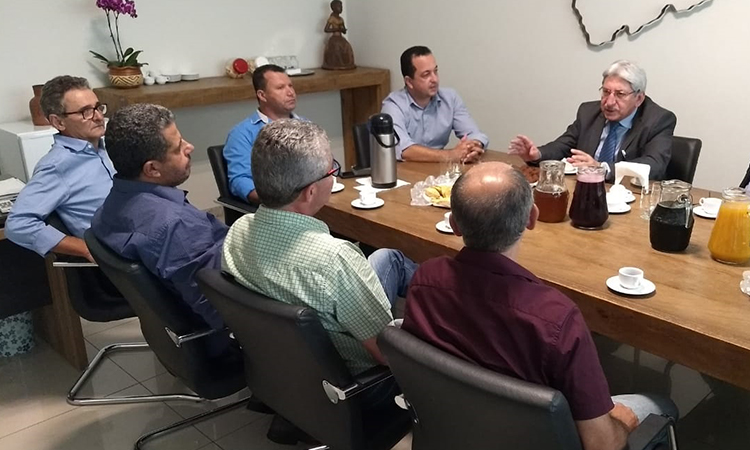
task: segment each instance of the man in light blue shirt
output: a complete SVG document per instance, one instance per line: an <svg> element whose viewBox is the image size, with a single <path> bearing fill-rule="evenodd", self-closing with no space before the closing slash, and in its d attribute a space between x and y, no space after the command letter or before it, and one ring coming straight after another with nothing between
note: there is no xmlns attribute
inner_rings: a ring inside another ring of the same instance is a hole
<svg viewBox="0 0 750 450"><path fill-rule="evenodd" d="M383 102L381 112L388 114L393 118L394 128L401 141L396 147L396 155L399 160L430 162L454 161L469 162L476 162L483 153L488 144L488 137L479 130L459 95L452 89L439 87L438 66L429 48L422 46L415 46L406 50L401 56L400 65L405 84L403 89L391 93ZM445 149L452 131L461 140L453 149Z"/></svg>
<svg viewBox="0 0 750 450"><path fill-rule="evenodd" d="M115 170L102 144L105 130L104 115L107 106L100 103L84 77L60 76L47 82L42 89L41 107L50 124L59 131L50 152L39 161L28 184L19 194L5 225L5 234L12 241L43 256L51 251L82 257L93 260L82 238L85 230L89 228L94 212L101 206L111 187ZM73 235L67 236L53 227L45 224L45 219L55 211Z"/></svg>
<svg viewBox="0 0 750 450"><path fill-rule="evenodd" d="M229 187L232 194L254 205L258 205L260 201L255 190L255 185L251 170L251 151L255 140L261 128L271 121L283 118L300 118L292 112L296 106L296 94L290 78L280 66L269 64L257 68L253 73L253 84L258 102L258 110L253 114L235 126L230 132L224 147L223 154L227 164Z"/></svg>

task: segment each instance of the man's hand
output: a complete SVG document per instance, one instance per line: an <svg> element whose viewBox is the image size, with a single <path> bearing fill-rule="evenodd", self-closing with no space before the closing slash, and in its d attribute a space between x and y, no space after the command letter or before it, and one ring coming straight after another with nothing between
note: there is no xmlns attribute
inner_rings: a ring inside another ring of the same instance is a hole
<svg viewBox="0 0 750 450"><path fill-rule="evenodd" d="M474 145L473 142L475 141L470 141L464 136L453 149L450 150L450 154L449 159L452 161L464 162L466 158L472 151Z"/></svg>
<svg viewBox="0 0 750 450"><path fill-rule="evenodd" d="M576 167L591 166L591 165L598 166L599 164L592 156L585 152L577 149L571 149L572 156L566 160L571 164Z"/></svg>
<svg viewBox="0 0 750 450"><path fill-rule="evenodd" d="M66 236L51 250L56 253L82 257L95 264L95 262L88 248L85 243L85 241L79 238L71 236Z"/></svg>
<svg viewBox="0 0 750 450"><path fill-rule="evenodd" d="M465 156L462 162L465 163L478 163L485 151L483 147L482 143L476 140L470 140L469 143L470 152Z"/></svg>
<svg viewBox="0 0 750 450"><path fill-rule="evenodd" d="M639 423L638 417L636 415L630 408L620 403L614 402L614 408L610 412L610 416L614 419L621 423L626 429L629 433L638 427Z"/></svg>
<svg viewBox="0 0 750 450"><path fill-rule="evenodd" d="M521 135L517 135L516 138L512 139L508 148L509 154L518 156L526 162L536 161L541 159L541 153L531 140L527 136Z"/></svg>

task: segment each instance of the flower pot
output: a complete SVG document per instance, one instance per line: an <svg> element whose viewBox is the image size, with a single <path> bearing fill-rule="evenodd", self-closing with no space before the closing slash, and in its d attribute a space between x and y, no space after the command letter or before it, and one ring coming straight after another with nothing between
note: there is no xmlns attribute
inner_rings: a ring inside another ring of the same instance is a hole
<svg viewBox="0 0 750 450"><path fill-rule="evenodd" d="M143 76L140 67L132 66L127 66L125 67L109 67L109 79L112 86L118 88L133 88L138 87L143 84Z"/></svg>
<svg viewBox="0 0 750 450"><path fill-rule="evenodd" d="M41 91L44 85L33 85L32 88L34 93L34 97L29 101L29 108L33 124L39 126L50 125L42 110L40 104Z"/></svg>

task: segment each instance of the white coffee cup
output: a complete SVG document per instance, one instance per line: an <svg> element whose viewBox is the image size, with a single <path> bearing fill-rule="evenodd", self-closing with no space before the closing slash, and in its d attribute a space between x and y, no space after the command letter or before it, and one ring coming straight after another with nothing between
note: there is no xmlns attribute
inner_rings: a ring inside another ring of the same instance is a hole
<svg viewBox="0 0 750 450"><path fill-rule="evenodd" d="M369 189L364 189L359 192L359 199L361 204L367 206L371 205L375 203L377 199L376 191Z"/></svg>
<svg viewBox="0 0 750 450"><path fill-rule="evenodd" d="M448 212L444 214L444 218L443 222L445 227L448 229L452 229L450 222L451 212Z"/></svg>
<svg viewBox="0 0 750 450"><path fill-rule="evenodd" d="M623 193L615 192L610 192L606 194L606 201L609 206L617 206L625 204L625 196Z"/></svg>
<svg viewBox="0 0 750 450"><path fill-rule="evenodd" d="M145 76L143 79L144 84L147 85L152 85L156 82L155 81L154 77L149 76Z"/></svg>
<svg viewBox="0 0 750 450"><path fill-rule="evenodd" d="M162 85L167 83L169 78L163 75L158 75L160 76L156 76L155 79L156 83Z"/></svg>
<svg viewBox="0 0 750 450"><path fill-rule="evenodd" d="M635 289L639 287L643 279L644 273L641 269L634 267L624 267L619 269L618 276L619 282L622 287L628 289Z"/></svg>
<svg viewBox="0 0 750 450"><path fill-rule="evenodd" d="M722 203L722 199L718 198L701 198L699 202L705 212L711 215L717 214Z"/></svg>
<svg viewBox="0 0 750 450"><path fill-rule="evenodd" d="M623 195L625 197L632 194L633 193L624 186L625 185L619 184L615 184L610 187L609 193L615 193Z"/></svg>

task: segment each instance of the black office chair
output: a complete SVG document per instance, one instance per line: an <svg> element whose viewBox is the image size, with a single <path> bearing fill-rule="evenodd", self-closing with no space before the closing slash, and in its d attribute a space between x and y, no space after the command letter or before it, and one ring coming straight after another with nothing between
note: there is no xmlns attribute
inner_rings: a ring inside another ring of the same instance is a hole
<svg viewBox="0 0 750 450"><path fill-rule="evenodd" d="M231 194L229 187L227 164L223 154L223 145L208 147L207 151L209 160L215 179L219 193L219 196L215 202L223 207L225 223L230 226L239 218L243 215L249 213L254 213L257 209L257 205L253 205Z"/></svg>
<svg viewBox="0 0 750 450"><path fill-rule="evenodd" d="M413 420L413 450L453 450L459 448L476 450L505 449L523 450L554 449L581 450L581 443L566 400L559 391L499 374L448 354L395 327L388 327L378 336L378 345L386 357L400 387ZM651 414L630 436L628 443L631 450L642 449L666 427L671 438L675 444L672 419Z"/></svg>
<svg viewBox="0 0 750 450"><path fill-rule="evenodd" d="M664 179L668 180L673 179L678 179L686 182L692 184L696 170L702 146L702 140L695 138L691 138L678 136L674 136L673 140L671 157L667 167Z"/></svg>
<svg viewBox="0 0 750 450"><path fill-rule="evenodd" d="M107 322L135 317L135 313L128 303L97 265L79 257L51 253L47 256L54 270L64 270L63 276L57 278L62 286L60 295L67 295L71 305L78 315L91 322ZM78 393L83 386L93 375L105 357L117 351L127 351L148 349L146 342L134 342L132 343L116 343L105 346L99 351L76 381L67 394L67 402L72 405L80 406L161 401L167 399L179 400L179 397L167 396L142 396L78 397ZM47 217L46 222L66 235L72 235L57 213L53 212Z"/></svg>
<svg viewBox="0 0 750 450"><path fill-rule="evenodd" d="M749 166L746 173L743 178L739 186L743 188L745 188L750 182L750 166Z"/></svg>
<svg viewBox="0 0 750 450"><path fill-rule="evenodd" d="M238 348L232 344L221 356L211 356L210 341L229 331L209 330L203 320L192 311L187 304L172 292L140 263L122 258L99 241L91 230L86 230L84 237L89 250L103 272L123 294L139 317L141 329L149 346L169 372L198 395L181 395L177 399L199 401L219 399L238 392L245 387L242 357ZM144 443L152 438L186 426L246 403L247 398L187 419L144 435L137 442L135 448L139 449ZM155 401L162 401L164 396L160 396Z"/></svg>
<svg viewBox="0 0 750 450"><path fill-rule="evenodd" d="M370 135L367 122L362 124L353 125L353 132L354 144L357 162L355 169L365 169L370 168Z"/></svg>
<svg viewBox="0 0 750 450"><path fill-rule="evenodd" d="M348 370L312 308L294 306L270 299L240 285L229 275L216 270L204 269L197 274L198 283L209 300L223 316L234 333L245 355L245 373L248 386L255 396L286 419L314 438L325 444L324 448L354 450L367 450L391 449L409 430L409 416L392 403L377 411L368 411L361 407L358 395L392 376L386 367L379 366L353 377Z"/></svg>

